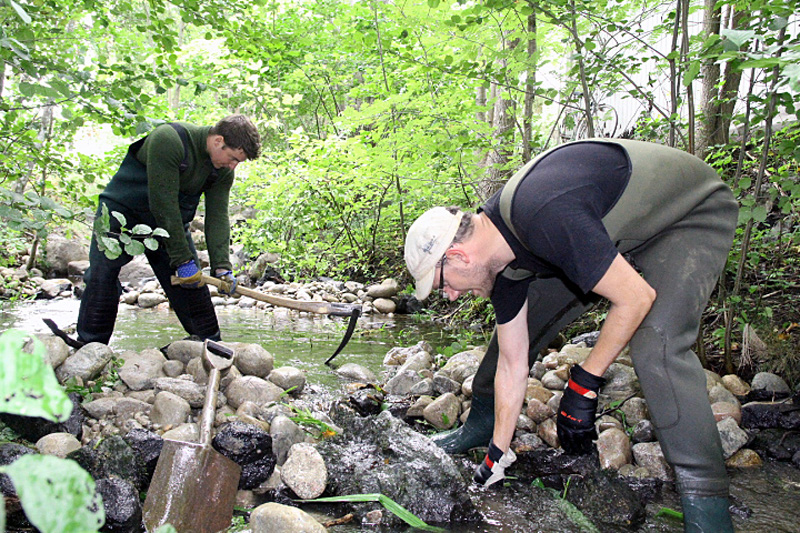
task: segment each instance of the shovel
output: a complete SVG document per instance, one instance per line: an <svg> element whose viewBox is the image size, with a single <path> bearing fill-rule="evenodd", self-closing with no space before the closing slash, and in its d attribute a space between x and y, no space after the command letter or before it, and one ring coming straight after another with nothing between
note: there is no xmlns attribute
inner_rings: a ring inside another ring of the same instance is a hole
<svg viewBox="0 0 800 533"><path fill-rule="evenodd" d="M170 524L180 533L215 533L230 527L241 470L240 466L212 448L210 444L221 372L233 364L234 352L230 349L212 341L205 340L203 363L209 373L205 400L199 423L199 443L165 440L163 445L143 508L143 520L146 530L151 533L164 524Z"/></svg>

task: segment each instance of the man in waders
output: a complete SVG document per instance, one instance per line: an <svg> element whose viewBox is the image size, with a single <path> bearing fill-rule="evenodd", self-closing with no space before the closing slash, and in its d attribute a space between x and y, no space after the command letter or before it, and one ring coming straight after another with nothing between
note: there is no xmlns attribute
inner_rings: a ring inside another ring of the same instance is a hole
<svg viewBox="0 0 800 533"><path fill-rule="evenodd" d="M229 254L230 232L228 209L229 194L234 178L234 170L239 163L257 158L260 150L260 135L251 121L243 115L230 115L211 127L178 122L160 125L147 136L131 145L121 166L100 196L97 217L101 214L103 205L124 215L129 229L140 223L165 229L170 236L161 240L157 249L144 251L185 331L202 339L220 340L220 331L208 288L203 286L197 253L188 230L202 195L205 199L205 232L212 274L228 282L221 292L233 293L236 281L232 274ZM84 275L85 288L81 301L77 327L79 343L109 342L115 324L121 287L118 279L121 268L133 258L124 253L116 259L108 259L99 249L94 235L90 247L90 267ZM110 232L120 232L120 222L112 216ZM179 285L170 284L173 274L181 281Z"/></svg>
<svg viewBox="0 0 800 533"><path fill-rule="evenodd" d="M738 206L731 191L711 168L689 153L651 143L625 140L592 140L565 144L533 159L474 214L439 206L425 213L409 228L404 257L416 284L416 297L421 300L437 287L452 301L465 292L491 298L498 325L474 380L472 406L465 425L434 440L449 453L461 453L472 447L489 445L486 460L477 468L474 481L487 486L504 478L503 470L515 460L510 445L525 395L529 369L557 333L603 297L611 304L592 354L580 365L574 365L557 414L557 433L566 453L588 453L597 435L594 424L603 374L627 344L662 448L675 473L685 518L685 532L733 532L728 506L728 483L720 439L707 395L705 373L691 348L697 337L701 315L727 259L737 220Z"/></svg>

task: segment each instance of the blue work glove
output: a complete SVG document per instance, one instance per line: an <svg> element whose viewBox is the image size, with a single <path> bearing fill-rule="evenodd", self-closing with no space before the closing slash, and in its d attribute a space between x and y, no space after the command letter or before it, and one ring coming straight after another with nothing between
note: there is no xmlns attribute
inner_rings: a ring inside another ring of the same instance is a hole
<svg viewBox="0 0 800 533"><path fill-rule="evenodd" d="M202 281L202 272L198 268L194 260L191 260L181 264L177 268L176 273L180 286L187 289L194 289L202 287L204 284Z"/></svg>
<svg viewBox="0 0 800 533"><path fill-rule="evenodd" d="M236 278L233 275L231 270L227 270L222 272L218 272L215 277L217 277L222 283L218 287L218 293L225 295L232 295L235 293L238 282Z"/></svg>
<svg viewBox="0 0 800 533"><path fill-rule="evenodd" d="M598 393L605 380L586 371L579 365L574 365L571 369L569 380L560 403L557 419L557 433L561 446L567 453L581 455L590 453L592 442L598 438L595 426L596 411L598 406Z"/></svg>
<svg viewBox="0 0 800 533"><path fill-rule="evenodd" d="M517 459L514 453L511 449L504 453L491 441L490 441L487 453L483 461L477 468L473 478L474 482L487 487L505 478L504 469L508 467Z"/></svg>

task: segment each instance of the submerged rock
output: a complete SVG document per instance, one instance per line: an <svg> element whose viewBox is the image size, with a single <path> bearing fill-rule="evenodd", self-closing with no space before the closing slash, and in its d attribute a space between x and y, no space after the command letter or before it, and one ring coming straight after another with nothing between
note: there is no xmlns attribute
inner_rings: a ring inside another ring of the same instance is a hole
<svg viewBox="0 0 800 533"><path fill-rule="evenodd" d="M610 526L636 527L645 519L645 509L634 490L608 471L597 471L588 477L571 482L566 498L595 522Z"/></svg>

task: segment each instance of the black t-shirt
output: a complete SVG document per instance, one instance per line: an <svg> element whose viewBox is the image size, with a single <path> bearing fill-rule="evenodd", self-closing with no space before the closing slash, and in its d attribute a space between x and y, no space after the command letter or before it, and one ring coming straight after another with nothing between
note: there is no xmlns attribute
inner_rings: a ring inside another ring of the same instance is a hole
<svg viewBox="0 0 800 533"><path fill-rule="evenodd" d="M550 152L539 161L519 183L512 202L511 219L519 240L514 235L504 222L500 212L500 191L492 197L478 210L484 212L499 230L517 257L508 267L532 271L537 277L560 276L585 293L589 292L605 274L618 253L601 220L612 208L624 191L631 174L630 160L624 148L616 144L590 141L565 145ZM506 323L517 315L525 301L529 280L514 281L502 275L498 276L491 298L499 324Z"/></svg>

